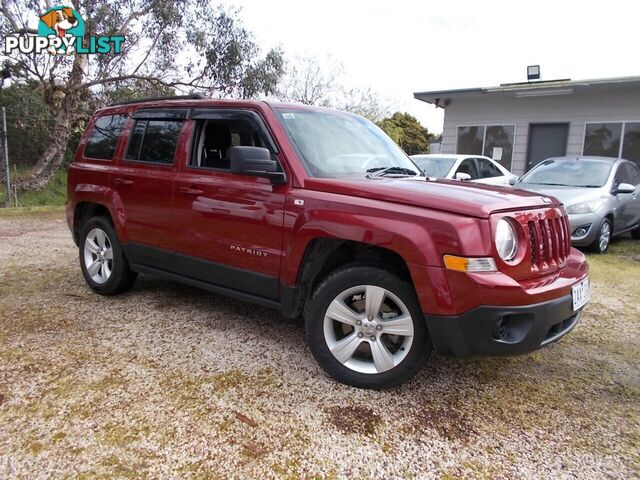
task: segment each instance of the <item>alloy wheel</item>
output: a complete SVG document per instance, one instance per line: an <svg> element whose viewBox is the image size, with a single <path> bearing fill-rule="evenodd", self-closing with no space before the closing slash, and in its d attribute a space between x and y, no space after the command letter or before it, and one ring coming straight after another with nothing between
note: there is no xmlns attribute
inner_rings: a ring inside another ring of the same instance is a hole
<svg viewBox="0 0 640 480"><path fill-rule="evenodd" d="M372 285L362 285L347 289L338 295L330 304L325 313L323 328L324 338L329 349L333 356L346 367L357 372L371 374L381 373L389 370L400 364L408 354L414 339L414 329L413 320L406 305L394 294L384 288Z"/></svg>
<svg viewBox="0 0 640 480"><path fill-rule="evenodd" d="M99 228L93 228L86 236L84 244L84 261L87 272L93 281L98 284L103 284L107 282L111 276L113 268L113 249L111 241L105 232Z"/></svg>
<svg viewBox="0 0 640 480"><path fill-rule="evenodd" d="M599 247L601 252L605 252L609 245L611 238L611 227L609 222L605 221L602 225L600 232L599 239Z"/></svg>

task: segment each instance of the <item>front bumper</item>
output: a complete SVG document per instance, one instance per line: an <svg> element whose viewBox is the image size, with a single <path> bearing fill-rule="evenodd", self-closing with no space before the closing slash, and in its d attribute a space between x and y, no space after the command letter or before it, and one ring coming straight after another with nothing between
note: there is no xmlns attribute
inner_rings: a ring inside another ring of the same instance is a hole
<svg viewBox="0 0 640 480"><path fill-rule="evenodd" d="M480 306L460 315L448 316L424 315L434 348L439 353L463 357L474 355L517 355L531 352L556 341L571 331L578 322L580 311L573 311L572 295L568 295L560 298L532 305L522 306Z"/></svg>
<svg viewBox="0 0 640 480"><path fill-rule="evenodd" d="M570 229L572 233L571 241L573 246L589 246L594 242L598 235L599 228L603 218L603 216L597 212L584 214L572 214L568 215L570 225ZM587 233L580 236L574 236L573 233L580 227L587 229Z"/></svg>

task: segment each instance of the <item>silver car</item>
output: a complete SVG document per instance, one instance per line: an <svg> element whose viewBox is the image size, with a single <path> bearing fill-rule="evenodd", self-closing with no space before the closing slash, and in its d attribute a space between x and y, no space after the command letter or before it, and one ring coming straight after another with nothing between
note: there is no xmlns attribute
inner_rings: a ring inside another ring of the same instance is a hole
<svg viewBox="0 0 640 480"><path fill-rule="evenodd" d="M612 236L631 231L633 238L640 239L640 168L632 162L622 159L584 156L580 157L562 157L550 158L542 162L512 184L516 188L532 191L555 197L564 204L568 214L572 231L571 238L573 245L587 247L596 252L603 253L608 249Z"/></svg>

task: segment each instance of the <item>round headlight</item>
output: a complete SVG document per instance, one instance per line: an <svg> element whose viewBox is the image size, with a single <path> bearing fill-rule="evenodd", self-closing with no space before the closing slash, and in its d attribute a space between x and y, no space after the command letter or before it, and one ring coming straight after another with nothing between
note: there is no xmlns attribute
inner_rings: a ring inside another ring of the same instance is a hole
<svg viewBox="0 0 640 480"><path fill-rule="evenodd" d="M495 243L497 251L501 259L505 261L510 261L515 258L517 251L517 236L514 228L511 222L503 218L504 219L499 220L496 227L495 236Z"/></svg>

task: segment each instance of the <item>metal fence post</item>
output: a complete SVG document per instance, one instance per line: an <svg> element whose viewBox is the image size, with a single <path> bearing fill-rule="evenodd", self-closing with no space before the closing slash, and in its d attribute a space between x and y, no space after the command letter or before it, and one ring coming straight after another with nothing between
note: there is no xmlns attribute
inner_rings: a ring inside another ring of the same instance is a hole
<svg viewBox="0 0 640 480"><path fill-rule="evenodd" d="M2 110L2 129L3 151L3 161L5 170L6 182L6 206L7 208L11 206L11 189L10 174L8 152L7 134L6 111L5 107L3 105Z"/></svg>

